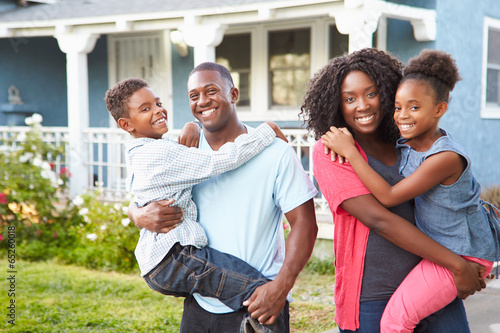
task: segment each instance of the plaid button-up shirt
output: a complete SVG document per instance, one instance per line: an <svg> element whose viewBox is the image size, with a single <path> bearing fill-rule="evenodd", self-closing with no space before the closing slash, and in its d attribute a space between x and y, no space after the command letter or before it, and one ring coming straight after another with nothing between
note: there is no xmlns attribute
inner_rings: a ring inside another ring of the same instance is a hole
<svg viewBox="0 0 500 333"><path fill-rule="evenodd" d="M159 264L174 244L178 242L182 245L193 245L200 248L207 245L207 238L205 232L197 220L197 209L192 198L192 186L212 177L238 167L259 153L275 139L275 133L268 124L261 124L254 133L241 135L232 143L226 143L217 151L209 151L186 147L169 138L156 139L146 138L140 138L129 140L126 144L126 157L129 175L127 189L134 197L135 202L139 208L153 201L173 198L176 202L172 205L182 207L184 212L184 220L175 228L167 233L155 233L142 228L135 254L138 261L142 277Z"/></svg>

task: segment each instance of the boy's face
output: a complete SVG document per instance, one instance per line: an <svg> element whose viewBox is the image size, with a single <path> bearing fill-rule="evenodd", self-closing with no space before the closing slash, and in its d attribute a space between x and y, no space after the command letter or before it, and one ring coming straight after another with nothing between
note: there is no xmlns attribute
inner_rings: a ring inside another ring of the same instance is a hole
<svg viewBox="0 0 500 333"><path fill-rule="evenodd" d="M136 91L129 99L128 105L129 113L129 118L121 118L119 122L120 127L132 134L135 138L144 137L159 139L168 131L167 120L167 113L160 100L149 87L145 87Z"/></svg>

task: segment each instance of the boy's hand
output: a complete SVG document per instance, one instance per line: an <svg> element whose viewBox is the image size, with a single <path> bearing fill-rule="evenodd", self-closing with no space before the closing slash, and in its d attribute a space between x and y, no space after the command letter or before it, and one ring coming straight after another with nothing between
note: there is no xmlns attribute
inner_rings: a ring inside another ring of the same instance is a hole
<svg viewBox="0 0 500 333"><path fill-rule="evenodd" d="M278 125L271 121L266 121L266 122L275 132L277 137L288 143L289 142L288 140L281 130Z"/></svg>
<svg viewBox="0 0 500 333"><path fill-rule="evenodd" d="M178 143L184 145L188 147L194 147L198 148L199 144L200 134L200 128L196 123L192 122L187 122L184 126L179 135L178 139Z"/></svg>
<svg viewBox="0 0 500 333"><path fill-rule="evenodd" d="M162 233L166 233L176 227L183 219L183 213L181 207L173 207L169 206L175 201L173 199L167 200L155 201L139 209L132 201L129 207L128 214L130 219L132 220L137 227L146 229L153 232Z"/></svg>

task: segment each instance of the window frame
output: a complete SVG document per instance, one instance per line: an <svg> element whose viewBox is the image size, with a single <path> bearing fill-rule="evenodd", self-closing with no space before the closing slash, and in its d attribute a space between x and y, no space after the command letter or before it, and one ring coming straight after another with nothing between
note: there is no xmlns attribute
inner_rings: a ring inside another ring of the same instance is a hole
<svg viewBox="0 0 500 333"><path fill-rule="evenodd" d="M481 112L480 117L486 119L500 119L500 105L490 104L486 102L487 78L488 62L488 50L489 34L489 30L496 30L500 32L500 19L497 19L489 17L484 17L483 34L483 56L482 65L481 88Z"/></svg>
<svg viewBox="0 0 500 333"><path fill-rule="evenodd" d="M238 106L238 114L241 121L261 121L265 120L282 121L299 121L300 106L271 106L271 96L269 96L270 87L268 78L269 66L269 57L268 40L269 32L275 31L294 30L306 28L310 30L310 49L311 53L310 72L310 78L318 70L326 64L328 60L328 31L330 25L335 24L334 18L329 18L314 19L310 19L299 21L284 21L244 26L233 27L228 29L224 35L234 35L246 33L250 34L251 45L250 90L250 107Z"/></svg>

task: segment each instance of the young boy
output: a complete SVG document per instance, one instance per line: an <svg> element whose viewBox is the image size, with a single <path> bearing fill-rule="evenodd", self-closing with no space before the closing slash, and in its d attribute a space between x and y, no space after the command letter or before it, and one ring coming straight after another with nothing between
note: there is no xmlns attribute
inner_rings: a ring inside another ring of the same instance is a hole
<svg viewBox="0 0 500 333"><path fill-rule="evenodd" d="M137 206L142 207L153 201L173 198L175 205L182 207L184 212L183 221L176 227L165 234L155 233L142 228L135 252L143 278L152 289L165 295L184 296L195 293L219 299L234 310L242 308L242 304L253 292L256 288L268 281L260 272L242 260L208 247L206 234L197 220L197 209L191 195L192 186L209 178L238 167L259 153L273 141L276 136L285 137L275 123L261 124L254 133L240 135L234 142L226 143L217 151L209 151L186 147L169 138L162 138L167 131L167 114L160 100L155 94L146 81L136 78L131 78L120 82L106 92L105 100L108 109L121 128L131 134L134 138L126 143L126 156L129 173L128 190L133 196Z"/></svg>

